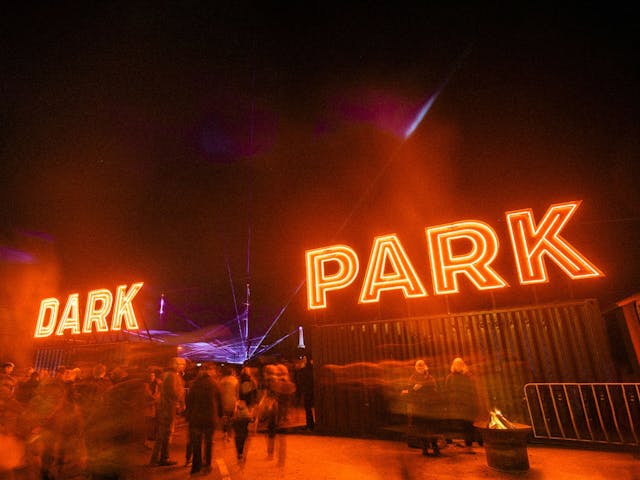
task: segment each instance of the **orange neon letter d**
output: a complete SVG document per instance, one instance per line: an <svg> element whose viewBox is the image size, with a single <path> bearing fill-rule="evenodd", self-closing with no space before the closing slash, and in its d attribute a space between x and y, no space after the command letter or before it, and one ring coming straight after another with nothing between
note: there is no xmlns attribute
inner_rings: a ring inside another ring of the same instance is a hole
<svg viewBox="0 0 640 480"><path fill-rule="evenodd" d="M498 251L498 238L496 233L488 224L478 221L462 221L426 229L434 287L435 293L440 294L455 293L459 291L458 280L458 275L465 274L479 290L501 288L508 285L490 266ZM471 242L472 249L467 253L454 253L453 244L461 241Z"/></svg>
<svg viewBox="0 0 640 480"><path fill-rule="evenodd" d="M559 235L582 201L574 201L551 205L536 227L531 209L507 212L506 216L511 238L514 256L521 284L532 284L548 282L548 276L544 259L545 255L555 262L570 278L575 279L605 276L602 272Z"/></svg>
<svg viewBox="0 0 640 480"><path fill-rule="evenodd" d="M357 254L353 249L345 245L336 245L328 247L306 251L306 271L308 306L309 310L326 308L326 291L341 289L352 283L356 277L359 267ZM325 269L328 263L336 264L338 270L333 273L327 273Z"/></svg>
<svg viewBox="0 0 640 480"><path fill-rule="evenodd" d="M45 298L41 303L34 336L36 338L48 337L53 334L56 324L59 305L58 299L54 298Z"/></svg>

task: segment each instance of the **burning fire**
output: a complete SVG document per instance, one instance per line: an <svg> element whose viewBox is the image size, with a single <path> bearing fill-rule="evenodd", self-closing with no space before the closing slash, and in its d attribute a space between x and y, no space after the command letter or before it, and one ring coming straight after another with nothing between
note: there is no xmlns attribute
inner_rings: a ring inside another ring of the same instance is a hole
<svg viewBox="0 0 640 480"><path fill-rule="evenodd" d="M490 418L488 428L493 429L513 429L517 428L513 423L504 417L500 410L495 408L490 412Z"/></svg>

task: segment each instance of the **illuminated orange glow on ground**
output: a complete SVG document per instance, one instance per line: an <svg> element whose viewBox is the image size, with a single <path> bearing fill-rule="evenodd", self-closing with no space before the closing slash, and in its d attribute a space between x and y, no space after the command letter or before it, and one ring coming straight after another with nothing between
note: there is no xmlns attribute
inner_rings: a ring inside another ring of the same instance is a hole
<svg viewBox="0 0 640 480"><path fill-rule="evenodd" d="M126 329L135 331L139 328L132 302L135 296L143 286L143 281L131 285L127 292L127 285L117 286L115 303L110 291L106 289L93 290L88 293L82 333L90 333L94 331L101 332L109 332L109 326L107 322L107 316L112 312L111 330L122 330L123 320ZM34 334L34 338L42 338L50 336L54 333L58 336L63 336L67 330L73 335L81 334L80 321L79 293L72 293L68 298L63 312L58 322L57 319L60 303L57 298L47 298L41 301L39 313Z"/></svg>
<svg viewBox="0 0 640 480"><path fill-rule="evenodd" d="M532 209L526 209L508 212L506 216L512 243L514 256L521 284L526 284L544 283L549 281L544 257L551 259L572 279L577 279L603 276L605 275L577 250L561 237L560 233L581 203L581 201L575 201L551 205L537 226L534 221Z"/></svg>
<svg viewBox="0 0 640 480"><path fill-rule="evenodd" d="M315 309L326 308L326 291L341 289L349 285L353 282L357 275L359 267L358 257L356 253L352 248L345 245L335 245L329 247L306 251L306 263L308 308L311 310ZM334 274L327 274L326 266L330 263L336 264L338 269Z"/></svg>
<svg viewBox="0 0 640 480"><path fill-rule="evenodd" d="M379 301L381 291L394 290L401 290L406 298L425 297L427 293L397 236L393 234L375 237L360 296L360 303L370 303ZM387 271L387 266L391 266L392 272Z"/></svg>
<svg viewBox="0 0 640 480"><path fill-rule="evenodd" d="M492 269L490 265L497 255L499 246L497 234L488 224L478 221L464 221L428 228L426 230L435 294L459 293L458 276L464 275L480 290L500 288L507 286L506 282ZM453 244L462 241L471 243L472 248L469 252L461 254L454 254Z"/></svg>

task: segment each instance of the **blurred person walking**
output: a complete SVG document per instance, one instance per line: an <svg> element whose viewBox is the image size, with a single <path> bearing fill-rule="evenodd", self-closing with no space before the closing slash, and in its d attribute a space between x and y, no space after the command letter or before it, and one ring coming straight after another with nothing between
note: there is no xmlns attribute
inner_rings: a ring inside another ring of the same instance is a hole
<svg viewBox="0 0 640 480"><path fill-rule="evenodd" d="M238 462L244 462L246 458L244 452L247 439L249 435L249 425L253 420L253 418L250 410L247 406L245 400L238 400L236 406L233 418L234 440Z"/></svg>
<svg viewBox="0 0 640 480"><path fill-rule="evenodd" d="M40 373L37 371L33 371L27 380L18 383L15 390L15 397L21 404L26 406L28 404L35 394L35 392L40 382Z"/></svg>
<svg viewBox="0 0 640 480"><path fill-rule="evenodd" d="M14 375L15 365L13 362L8 361L3 363L0 366L0 374L4 374L6 375L13 376Z"/></svg>
<svg viewBox="0 0 640 480"><path fill-rule="evenodd" d="M2 373L0 376L0 478L13 479L14 470L24 465L25 461L25 437L27 436L28 430L24 428L24 423L21 418L24 411L24 406L14 398L14 390L15 380L8 374Z"/></svg>
<svg viewBox="0 0 640 480"><path fill-rule="evenodd" d="M146 428L146 435L144 445L149 448L153 448L153 443L157 435L158 425L157 410L160 399L161 389L161 370L153 369L148 373L148 377L145 383L145 402L144 413Z"/></svg>
<svg viewBox="0 0 640 480"><path fill-rule="evenodd" d="M278 443L278 464L283 466L286 456L286 444L284 436L280 434L276 439L276 434L279 432L284 406L296 391L296 387L289 377L287 367L281 364L276 365L266 365L263 370L264 382L264 387L261 398L256 408L256 430L260 424L265 425L267 434L267 458L273 458L275 451L276 443Z"/></svg>
<svg viewBox="0 0 640 480"><path fill-rule="evenodd" d="M222 375L218 382L222 403L222 410L223 414L222 419L223 437L225 441L229 441L231 437L232 427L232 420L239 395L239 381L233 369L230 365L225 365L222 369Z"/></svg>
<svg viewBox="0 0 640 480"><path fill-rule="evenodd" d="M46 480L62 478L81 478L84 472L87 456L85 440L84 422L78 406L74 401L73 386L71 382L65 381L66 368L58 367L56 377L40 384L28 407L26 422L34 433L32 447L36 449L40 457L40 476L42 480Z"/></svg>
<svg viewBox="0 0 640 480"><path fill-rule="evenodd" d="M107 368L104 364L98 363L91 368L91 375L87 378L81 378L75 383L74 390L74 395L85 426L85 441L89 463L102 455L104 446L103 443L103 434L105 409L104 405L107 394L113 385L111 378L106 376Z"/></svg>
<svg viewBox="0 0 640 480"><path fill-rule="evenodd" d="M220 389L212 377L212 369L207 365L202 365L198 375L190 387L186 397L186 404L185 417L188 423L189 439L192 451L192 460L191 475L201 472L205 474L211 472L213 441L213 435L218 419L223 416Z"/></svg>
<svg viewBox="0 0 640 480"><path fill-rule="evenodd" d="M239 400L244 401L248 409L252 410L258 402L258 381L253 374L250 367L246 366L241 369L239 380Z"/></svg>
<svg viewBox="0 0 640 480"><path fill-rule="evenodd" d="M111 376L113 384L104 394L101 408L95 411L91 419L91 425L87 427L92 439L87 462L87 472L91 480L130 480L141 478L140 466L138 460L143 453L143 443L146 432L143 412L146 404L145 377L141 374L122 368L118 368L113 371Z"/></svg>
<svg viewBox="0 0 640 480"><path fill-rule="evenodd" d="M314 431L315 425L313 408L314 406L314 389L313 366L313 360L307 355L302 356L302 366L298 372L298 383L302 397L305 413L306 425L306 429L310 431Z"/></svg>
<svg viewBox="0 0 640 480"><path fill-rule="evenodd" d="M442 404L436 380L431 374L425 361L420 359L414 363L414 370L410 376L407 387L402 393L407 396L407 414L409 443L418 442L424 455L428 455L429 446L435 456L440 454L436 433L438 429L438 424L441 420L442 414L441 410Z"/></svg>
<svg viewBox="0 0 640 480"><path fill-rule="evenodd" d="M450 368L450 372L445 379L445 390L447 405L447 418L451 423L452 430L462 430L464 438L464 442L467 447L471 447L473 442L474 434L473 422L478 414L478 396L473 377L471 372L462 358L458 357L453 360Z"/></svg>
<svg viewBox="0 0 640 480"><path fill-rule="evenodd" d="M177 414L184 409L184 398L185 394L182 376L186 365L186 360L175 356L171 361L169 367L163 377L160 398L157 411L158 421L158 431L150 461L150 465L167 466L174 465L178 462L169 459L169 448L172 436L174 431Z"/></svg>

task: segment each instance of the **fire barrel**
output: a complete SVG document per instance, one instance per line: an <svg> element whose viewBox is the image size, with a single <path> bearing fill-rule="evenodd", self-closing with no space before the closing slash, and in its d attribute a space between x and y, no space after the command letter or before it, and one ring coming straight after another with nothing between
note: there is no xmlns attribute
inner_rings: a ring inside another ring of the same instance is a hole
<svg viewBox="0 0 640 480"><path fill-rule="evenodd" d="M487 423L475 422L474 427L481 432L487 459L487 464L494 469L504 471L525 471L529 469L529 464L527 448L528 438L533 428L527 425L512 423L513 428L504 429L488 428Z"/></svg>

